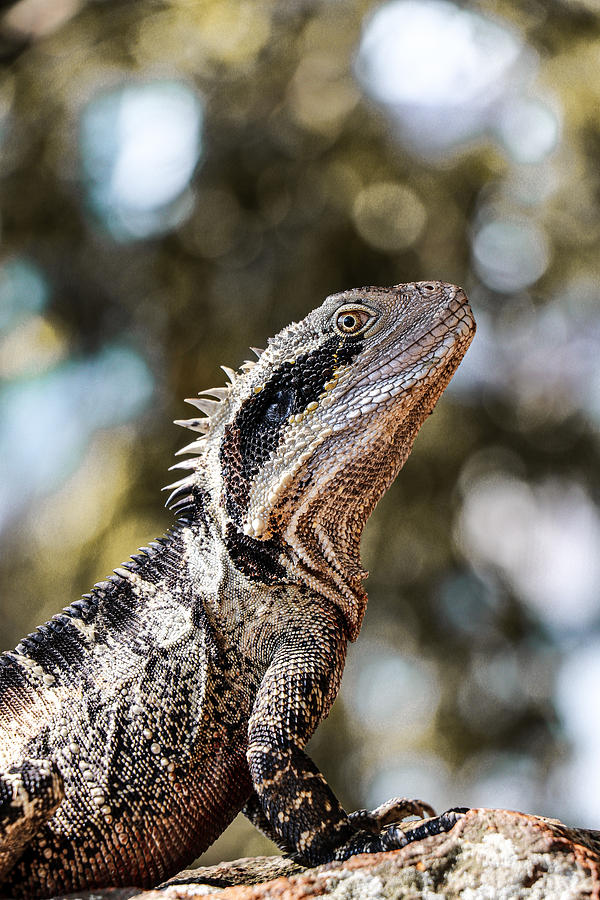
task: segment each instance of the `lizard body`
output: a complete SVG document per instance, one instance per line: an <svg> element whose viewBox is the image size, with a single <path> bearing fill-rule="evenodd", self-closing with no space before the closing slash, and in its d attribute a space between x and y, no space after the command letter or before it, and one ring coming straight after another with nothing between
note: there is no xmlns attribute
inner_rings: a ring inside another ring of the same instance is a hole
<svg viewBox="0 0 600 900"><path fill-rule="evenodd" d="M286 850L308 865L397 846L406 840L390 825L379 832L367 814L348 817L303 748L337 696L348 642L358 635L366 603L358 546L365 521L409 454L416 433L450 380L474 334L474 321L463 291L435 281L384 288L364 288L333 295L302 321L283 330L238 373L226 369L232 384L191 401L208 415L180 423L197 432L169 501L179 519L172 530L0 658L0 893L34 898L107 885L152 886L193 861L223 830L241 809Z"/></svg>

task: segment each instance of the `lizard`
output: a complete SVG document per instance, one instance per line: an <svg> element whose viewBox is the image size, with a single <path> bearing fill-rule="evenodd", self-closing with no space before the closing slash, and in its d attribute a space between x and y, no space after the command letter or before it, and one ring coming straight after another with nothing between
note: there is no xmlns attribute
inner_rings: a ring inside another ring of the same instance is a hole
<svg viewBox="0 0 600 900"><path fill-rule="evenodd" d="M332 295L301 321L285 328L236 371L224 366L229 384L192 397L197 417L175 421L196 433L175 466L185 473L171 486L167 505L176 517L171 529L0 657L0 895L40 897L104 886L153 886L188 864L214 841L240 810L305 866L347 858L355 853L386 851L452 826L456 814L432 818L408 831L396 822L409 812L427 815L433 811L417 801L394 801L372 814L362 811L348 815L304 749L319 722L328 714L339 688L348 643L357 639L367 603L359 542L367 519L409 455L416 434L454 374L475 332L474 318L464 292L456 286L433 281L346 290Z"/></svg>

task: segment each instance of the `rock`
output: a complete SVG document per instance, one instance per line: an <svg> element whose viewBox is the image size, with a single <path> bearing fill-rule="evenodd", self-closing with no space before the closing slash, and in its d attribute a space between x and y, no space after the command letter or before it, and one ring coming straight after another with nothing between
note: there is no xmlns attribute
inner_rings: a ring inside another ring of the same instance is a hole
<svg viewBox="0 0 600 900"><path fill-rule="evenodd" d="M84 900L189 900L210 894L219 900L298 900L326 895L337 900L401 900L428 900L433 897L467 900L576 900L580 898L600 898L600 832L570 828L555 820L504 810L474 809L468 811L449 832L426 838L394 852L356 856L342 863L331 863L308 870L282 857L256 857L183 872L153 891L109 890L73 895Z"/></svg>

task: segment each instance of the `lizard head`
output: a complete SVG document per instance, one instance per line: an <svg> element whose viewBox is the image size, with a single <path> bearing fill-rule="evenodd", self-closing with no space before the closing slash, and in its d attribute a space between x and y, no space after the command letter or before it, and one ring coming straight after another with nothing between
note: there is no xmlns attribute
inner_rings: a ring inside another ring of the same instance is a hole
<svg viewBox="0 0 600 900"><path fill-rule="evenodd" d="M366 602L359 548L362 531L371 512L408 457L417 432L452 377L472 338L476 327L463 290L441 282L420 282L384 288L368 287L335 294L300 322L291 324L270 341L255 363L246 362L239 374L225 368L232 385L207 392L217 399L190 400L210 417L179 422L205 434L182 451L201 455L182 464L192 472L173 486L172 506L187 509L195 486L213 496L219 528L233 561L248 577L267 583L300 581L341 605L351 639L358 634Z"/></svg>

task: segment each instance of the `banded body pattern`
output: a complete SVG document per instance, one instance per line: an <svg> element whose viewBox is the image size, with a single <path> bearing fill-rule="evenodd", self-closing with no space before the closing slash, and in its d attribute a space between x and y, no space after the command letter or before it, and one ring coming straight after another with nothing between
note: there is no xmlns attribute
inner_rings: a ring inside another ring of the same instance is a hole
<svg viewBox="0 0 600 900"><path fill-rule="evenodd" d="M454 373L474 334L473 316L461 289L437 281L382 288L368 287L331 296L303 320L284 329L237 372L224 367L230 383L189 401L204 414L178 422L196 433L177 464L185 474L171 486L168 503L178 518L174 528L0 657L0 885L13 897L40 897L110 885L152 886L191 862L218 836L240 809L284 849L309 864L343 858L354 853L389 849L452 825L453 816L436 818L407 834L393 823L408 812L428 812L413 801L392 802L379 814L347 814L303 748L333 702L341 680L347 644L358 635L366 603L359 549L361 533L371 512L405 461L418 431Z"/></svg>

